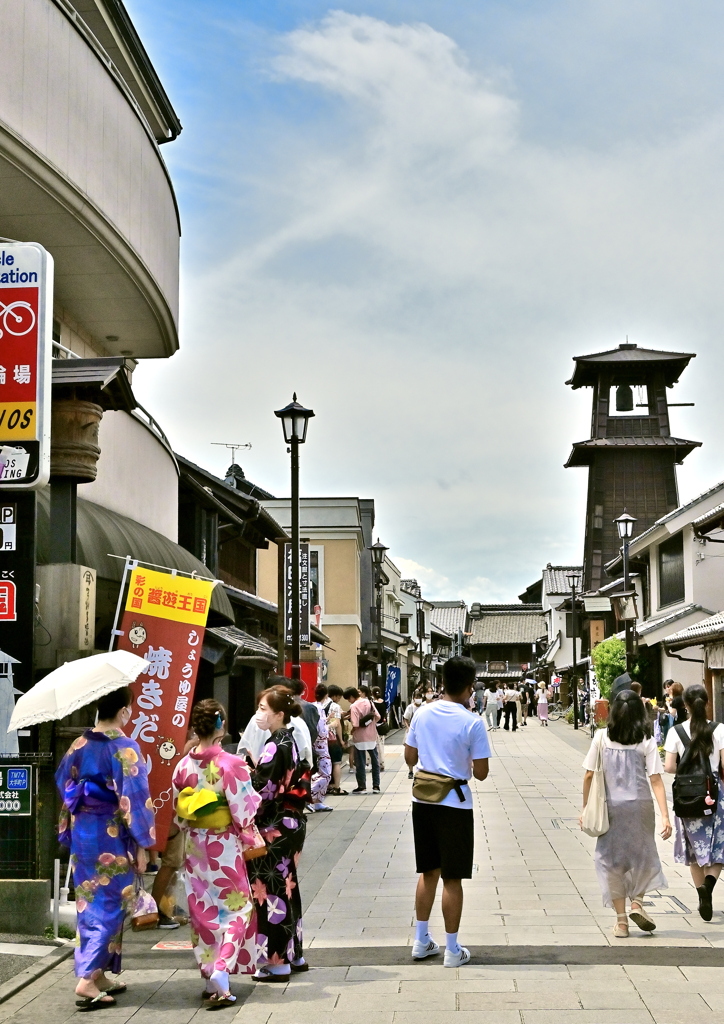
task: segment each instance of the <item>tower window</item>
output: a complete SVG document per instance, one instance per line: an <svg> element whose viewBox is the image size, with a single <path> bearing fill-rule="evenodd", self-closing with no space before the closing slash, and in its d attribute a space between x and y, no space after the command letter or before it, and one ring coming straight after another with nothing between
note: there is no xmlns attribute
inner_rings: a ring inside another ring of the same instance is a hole
<svg viewBox="0 0 724 1024"><path fill-rule="evenodd" d="M683 543L683 533L680 532L659 546L659 586L660 606L663 607L684 601L685 594Z"/></svg>

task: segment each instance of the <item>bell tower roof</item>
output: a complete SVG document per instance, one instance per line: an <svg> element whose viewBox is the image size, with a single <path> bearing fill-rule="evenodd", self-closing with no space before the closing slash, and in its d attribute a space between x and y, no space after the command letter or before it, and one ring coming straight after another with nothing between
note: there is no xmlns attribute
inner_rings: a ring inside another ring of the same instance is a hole
<svg viewBox="0 0 724 1024"><path fill-rule="evenodd" d="M653 374L659 371L663 373L666 385L670 387L679 380L681 374L695 354L671 352L641 348L634 344L624 343L613 349L598 353L574 357L575 367L573 375L566 383L574 389L587 386L592 387L596 385L602 373L606 374L614 385L623 384L635 385L647 383Z"/></svg>

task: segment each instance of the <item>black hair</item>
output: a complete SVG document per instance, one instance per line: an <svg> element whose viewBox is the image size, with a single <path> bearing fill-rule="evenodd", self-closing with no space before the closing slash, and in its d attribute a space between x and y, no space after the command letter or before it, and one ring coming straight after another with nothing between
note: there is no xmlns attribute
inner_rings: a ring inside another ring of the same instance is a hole
<svg viewBox="0 0 724 1024"><path fill-rule="evenodd" d="M343 693L344 698L349 701L358 699L360 695L358 690L353 687L348 687Z"/></svg>
<svg viewBox="0 0 724 1024"><path fill-rule="evenodd" d="M315 700L320 701L328 695L328 690L325 684L319 682L315 689Z"/></svg>
<svg viewBox="0 0 724 1024"><path fill-rule="evenodd" d="M200 739L207 739L214 735L217 728L217 723L220 718L223 725L227 721L227 714L224 706L214 699L205 699L194 705L191 715L191 727Z"/></svg>
<svg viewBox="0 0 724 1024"><path fill-rule="evenodd" d="M343 696L342 688L335 684L331 684L327 689L328 696L333 697Z"/></svg>
<svg viewBox="0 0 724 1024"><path fill-rule="evenodd" d="M497 682L496 680L492 680L488 682L488 686L487 687L489 691L494 692L497 688Z"/></svg>
<svg viewBox="0 0 724 1024"><path fill-rule="evenodd" d="M376 686L372 688L371 692L372 696L376 698L377 699L381 699L381 692L380 687Z"/></svg>
<svg viewBox="0 0 724 1024"><path fill-rule="evenodd" d="M474 686L476 678L476 662L470 657L456 656L447 660L443 666L443 677L445 691L451 696L459 696L469 687Z"/></svg>
<svg viewBox="0 0 724 1024"><path fill-rule="evenodd" d="M133 702L133 692L129 686L123 686L99 698L96 703L99 721L112 721L122 709L130 706Z"/></svg>
<svg viewBox="0 0 724 1024"><path fill-rule="evenodd" d="M612 702L609 711L607 732L610 740L627 746L639 744L644 740L647 732L646 714L644 704L640 696L630 689L619 690Z"/></svg>
<svg viewBox="0 0 724 1024"><path fill-rule="evenodd" d="M706 688L700 684L695 684L685 689L683 693L683 699L690 713L691 747L694 755L701 754L708 757L713 753L713 741L707 715L708 695Z"/></svg>

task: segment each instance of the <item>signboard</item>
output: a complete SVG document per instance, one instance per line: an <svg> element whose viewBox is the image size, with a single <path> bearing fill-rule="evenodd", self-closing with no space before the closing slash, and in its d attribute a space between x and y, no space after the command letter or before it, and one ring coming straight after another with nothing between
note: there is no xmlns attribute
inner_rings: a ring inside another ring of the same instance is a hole
<svg viewBox="0 0 724 1024"><path fill-rule="evenodd" d="M50 447L53 260L43 247L35 243L0 243L0 488L25 489L44 487L48 482L50 471Z"/></svg>
<svg viewBox="0 0 724 1024"><path fill-rule="evenodd" d="M611 602L609 597L584 597L584 608L587 613L594 612L611 612Z"/></svg>
<svg viewBox="0 0 724 1024"><path fill-rule="evenodd" d="M590 637L590 646L593 648L605 639L605 621L601 620L593 619L589 621Z"/></svg>
<svg viewBox="0 0 724 1024"><path fill-rule="evenodd" d="M132 685L134 696L133 716L129 724L129 735L138 743L149 770L149 783L156 819L157 848L164 849L173 813L172 776L186 742L199 661L214 582L178 576L137 567L132 570L118 648L136 653L151 664Z"/></svg>
<svg viewBox="0 0 724 1024"><path fill-rule="evenodd" d="M34 491L9 493L0 488L0 622L0 754L15 754L19 752L18 732L6 730L18 695L33 686L33 641L35 626L35 601L36 495Z"/></svg>
<svg viewBox="0 0 724 1024"><path fill-rule="evenodd" d="M32 791L31 787L32 775L32 770L30 766L22 765L10 767L4 764L0 769L0 817L26 817L31 815L32 809Z"/></svg>
<svg viewBox="0 0 724 1024"><path fill-rule="evenodd" d="M300 551L300 644L309 644L311 639L310 630L309 570L310 565L309 556L309 545L301 543ZM292 574L293 563L291 543L284 543L284 597L285 619L285 645L290 646L292 642L293 605Z"/></svg>

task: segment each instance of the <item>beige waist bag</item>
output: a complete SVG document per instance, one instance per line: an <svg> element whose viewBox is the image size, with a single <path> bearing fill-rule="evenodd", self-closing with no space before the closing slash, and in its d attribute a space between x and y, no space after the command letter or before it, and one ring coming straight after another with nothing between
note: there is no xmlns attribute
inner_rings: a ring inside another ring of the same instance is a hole
<svg viewBox="0 0 724 1024"><path fill-rule="evenodd" d="M415 776L412 789L412 796L419 800L431 803L439 803L446 798L453 789L457 792L460 802L464 803L466 798L461 787L467 784L467 780L460 780L424 770L418 770Z"/></svg>

